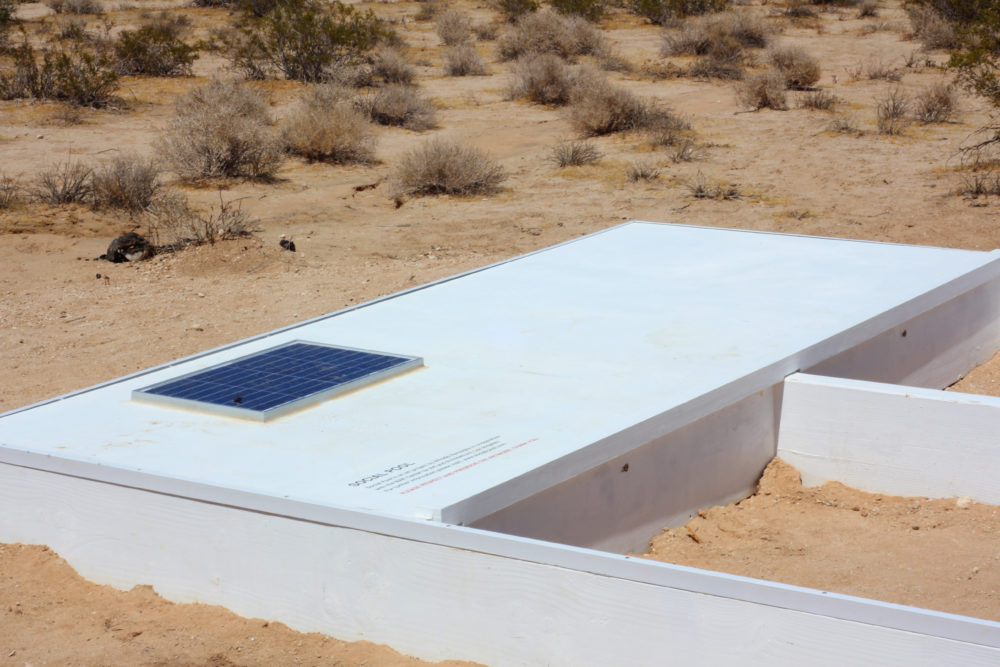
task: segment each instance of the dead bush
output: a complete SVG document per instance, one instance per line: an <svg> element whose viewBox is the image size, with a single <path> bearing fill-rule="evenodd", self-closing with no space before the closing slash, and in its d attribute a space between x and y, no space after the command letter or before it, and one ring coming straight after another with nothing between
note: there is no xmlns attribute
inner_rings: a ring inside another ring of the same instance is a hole
<svg viewBox="0 0 1000 667"><path fill-rule="evenodd" d="M447 49L444 55L445 61L444 68L447 75L452 76L482 76L487 74L486 66L473 45L465 44Z"/></svg>
<svg viewBox="0 0 1000 667"><path fill-rule="evenodd" d="M685 137L675 143L668 154L668 157L675 163L689 162L703 159L706 155L705 151L699 147L693 138Z"/></svg>
<svg viewBox="0 0 1000 667"><path fill-rule="evenodd" d="M915 99L915 118L923 123L942 123L951 120L956 112L957 104L957 96L954 87L941 81L922 90Z"/></svg>
<svg viewBox="0 0 1000 667"><path fill-rule="evenodd" d="M200 212L192 208L186 198L180 193L172 192L156 198L147 211L148 235L159 249L179 250L185 247L207 244L249 236L260 230L259 221L242 210L239 202L224 201L220 190L220 203L218 209L213 206L206 212Z"/></svg>
<svg viewBox="0 0 1000 667"><path fill-rule="evenodd" d="M950 49L958 46L958 36L952 24L936 9L930 5L911 3L904 4L910 23L912 36L919 41L927 49Z"/></svg>
<svg viewBox="0 0 1000 667"><path fill-rule="evenodd" d="M652 130L672 122L675 117L668 109L661 107L649 100L638 97L626 89L615 86L603 80L597 80L585 86L575 86L570 107L570 120L581 136L597 136L632 130Z"/></svg>
<svg viewBox="0 0 1000 667"><path fill-rule="evenodd" d="M177 100L173 117L157 147L165 162L171 166L182 179L191 180L234 177L268 179L274 176L284 159L284 146L274 129L268 103L263 95L251 87L232 81L222 81L216 79L195 88Z"/></svg>
<svg viewBox="0 0 1000 667"><path fill-rule="evenodd" d="M736 92L739 103L743 106L753 110L768 108L779 110L787 109L785 86L785 78L780 72L773 70L751 74L737 84Z"/></svg>
<svg viewBox="0 0 1000 667"><path fill-rule="evenodd" d="M497 52L502 60L513 60L530 54L550 53L569 59L582 55L596 53L606 48L606 42L600 31L579 17L564 17L550 11L540 11L524 15L500 37L497 43Z"/></svg>
<svg viewBox="0 0 1000 667"><path fill-rule="evenodd" d="M283 125L283 136L289 151L308 160L332 163L370 163L374 161L375 138L367 118L348 101L341 101L330 104L325 95L313 93L305 97L291 113Z"/></svg>
<svg viewBox="0 0 1000 667"><path fill-rule="evenodd" d="M710 183L703 173L699 171L694 179L685 185L692 197L700 199L730 200L740 198L742 194L737 184L717 183Z"/></svg>
<svg viewBox="0 0 1000 667"><path fill-rule="evenodd" d="M94 205L99 208L109 208L125 210L134 213L148 208L161 186L160 179L160 169L154 162L135 155L121 156L98 168L92 173L92 196Z"/></svg>
<svg viewBox="0 0 1000 667"><path fill-rule="evenodd" d="M374 122L382 125L401 126L418 132L436 127L435 109L432 103L424 97L413 87L396 84L391 84L377 90L358 96L355 100L356 107Z"/></svg>
<svg viewBox="0 0 1000 667"><path fill-rule="evenodd" d="M104 9L97 0L46 0L45 5L58 14L99 15L104 13Z"/></svg>
<svg viewBox="0 0 1000 667"><path fill-rule="evenodd" d="M91 177L93 169L79 162L67 161L53 165L37 175L31 191L34 198L45 203L56 205L75 203L84 203L89 200L92 190Z"/></svg>
<svg viewBox="0 0 1000 667"><path fill-rule="evenodd" d="M684 22L680 28L667 34L663 40L661 51L664 56L683 55L708 55L717 50L730 51L734 48L726 42L735 42L746 48L763 48L768 45L773 29L765 20L755 15L742 12L726 12L726 13L698 18Z"/></svg>
<svg viewBox="0 0 1000 667"><path fill-rule="evenodd" d="M494 21L478 23L473 25L473 31L477 39L484 41L492 41L497 39L500 31L500 26Z"/></svg>
<svg viewBox="0 0 1000 667"><path fill-rule="evenodd" d="M744 75L744 64L747 58L742 46L735 39L727 38L713 44L709 52L705 55L699 58L686 69L685 76L704 79L740 80Z"/></svg>
<svg viewBox="0 0 1000 667"><path fill-rule="evenodd" d="M456 46L472 40L473 34L471 18L465 13L455 10L449 10L437 16L436 27L436 32L444 46Z"/></svg>
<svg viewBox="0 0 1000 667"><path fill-rule="evenodd" d="M804 93L799 99L800 107L826 111L832 110L838 101L835 95L826 90L818 90Z"/></svg>
<svg viewBox="0 0 1000 667"><path fill-rule="evenodd" d="M392 176L394 196L447 194L460 195L489 194L498 190L500 185L507 177L502 167L482 151L456 142L442 139L432 139L416 149L404 155Z"/></svg>
<svg viewBox="0 0 1000 667"><path fill-rule="evenodd" d="M416 76L415 71L402 53L395 49L389 48L382 48L375 53L370 66L370 73L373 78L386 83L412 85Z"/></svg>
<svg viewBox="0 0 1000 667"><path fill-rule="evenodd" d="M19 182L15 178L0 171L0 209L5 209L10 208L15 205L20 201L22 193L22 188Z"/></svg>
<svg viewBox="0 0 1000 667"><path fill-rule="evenodd" d="M989 172L983 173L974 173L963 177L962 185L959 190L959 194L975 199L981 196L1000 196L1000 174Z"/></svg>
<svg viewBox="0 0 1000 667"><path fill-rule="evenodd" d="M507 94L512 99L526 98L538 104L563 105L568 103L577 79L575 71L561 57L548 53L520 57L513 67L511 84Z"/></svg>
<svg viewBox="0 0 1000 667"><path fill-rule="evenodd" d="M626 177L629 182L648 181L655 180L658 176L660 171L658 167L650 163L644 162L635 162L626 167Z"/></svg>
<svg viewBox="0 0 1000 667"><path fill-rule="evenodd" d="M600 159L601 154L597 148L592 143L584 141L569 141L562 142L553 147L549 160L559 167L576 166L582 166L596 162Z"/></svg>
<svg viewBox="0 0 1000 667"><path fill-rule="evenodd" d="M799 47L783 46L785 47L773 47L767 52L766 60L771 67L781 73L785 80L785 86L790 89L806 89L820 79L820 65L818 60Z"/></svg>
<svg viewBox="0 0 1000 667"><path fill-rule="evenodd" d="M876 101L876 118L878 130L881 134L894 135L900 134L909 123L907 119L907 114L909 107L909 99L897 88L888 92L884 98Z"/></svg>

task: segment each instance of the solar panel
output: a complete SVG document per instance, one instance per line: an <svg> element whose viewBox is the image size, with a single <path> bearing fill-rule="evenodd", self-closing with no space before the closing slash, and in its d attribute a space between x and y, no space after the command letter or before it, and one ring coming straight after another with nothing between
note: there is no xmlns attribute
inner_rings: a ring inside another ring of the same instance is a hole
<svg viewBox="0 0 1000 667"><path fill-rule="evenodd" d="M141 401L210 411L215 413L264 421L422 365L422 358L301 341L291 342L133 391L132 398Z"/></svg>

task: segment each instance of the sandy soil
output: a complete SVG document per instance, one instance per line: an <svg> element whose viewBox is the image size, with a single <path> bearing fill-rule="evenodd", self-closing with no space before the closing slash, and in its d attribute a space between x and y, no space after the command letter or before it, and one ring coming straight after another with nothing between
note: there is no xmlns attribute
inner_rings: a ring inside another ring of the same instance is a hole
<svg viewBox="0 0 1000 667"><path fill-rule="evenodd" d="M920 45L905 38L905 17L896 1L884 4L877 19L857 19L853 10L831 11L805 23L769 18L782 31L776 42L801 46L823 63L819 86L841 100L833 113L795 107L787 111L741 112L730 83L651 77L647 66L664 64L658 53L663 30L615 11L601 26L623 56L635 66L634 73L610 73L611 78L635 92L659 99L690 119L705 154L700 161L676 163L630 134L594 139L605 157L594 166L556 170L547 158L554 143L574 136L564 111L506 99L510 68L496 61L490 42L477 43L491 70L487 77L446 78L433 24L414 20L421 6L413 1L367 4L403 30L422 91L436 102L440 129L421 133L395 128L378 128L377 165L344 167L288 160L275 183L231 182L199 189L172 183L203 207L226 197L261 219L262 231L254 238L192 249L137 264L114 265L94 260L119 233L144 229L142 220L78 207L52 207L30 202L0 212L0 411L13 409L229 342L634 219L640 219L977 249L1000 247L997 203L956 194L966 170L956 150L988 117L984 103L965 95L954 123L909 126L899 137L875 132L875 101L895 85L911 94L946 77L942 53L922 53L912 68L903 63ZM120 593L82 583L51 553L36 547L6 546L0 552L0 659L28 662L144 663L257 664L292 661L380 663L390 660L385 649L345 645L335 640L297 635L275 624L239 620L218 609L169 605L146 590ZM122 94L128 105L119 110L85 111L80 123L66 123L53 103L0 101L0 171L26 182L53 162L76 159L96 164L121 150L150 154L179 94L223 70L224 61L204 53L188 79L126 78ZM398 209L389 195L388 177L401 154L436 135L459 138L494 155L511 175L498 195L469 198L440 197L409 199ZM125 5L105 2L115 28L139 24L143 10L182 7L178 0L141 0ZM710 182L737 184L743 196L729 201L694 199L686 186L700 173ZM964 391L1000 394L1000 359L995 359L955 386ZM275 115L281 119L305 88L298 83L269 81L254 84L269 93ZM913 519L922 529L880 545L894 564L929 534L933 519ZM197 38L228 20L225 10L184 8ZM852 71L878 61L901 69L900 83L852 77ZM44 24L61 21L39 3L19 7L34 40ZM658 165L661 176L650 182L628 183L625 168L636 160ZM991 561L984 556L952 575L982 580ZM828 128L836 116L852 117L861 135L836 134ZM486 7L462 0L451 3L483 21L496 18ZM294 238L296 254L278 248L279 234ZM738 10L771 14L772 6L746 6ZM973 517L979 509L947 513L939 516ZM979 536L965 537L973 554Z"/></svg>
<svg viewBox="0 0 1000 667"><path fill-rule="evenodd" d="M962 499L911 498L865 493L833 481L818 487L803 487L797 470L780 459L774 459L764 472L755 495L731 505L705 509L684 526L664 531L652 540L647 558L931 609L1000 621L1000 509Z"/></svg>

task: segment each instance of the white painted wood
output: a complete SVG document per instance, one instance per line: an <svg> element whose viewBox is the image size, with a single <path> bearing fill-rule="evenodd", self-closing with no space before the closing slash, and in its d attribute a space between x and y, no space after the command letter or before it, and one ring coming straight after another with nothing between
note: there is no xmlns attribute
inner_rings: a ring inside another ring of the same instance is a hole
<svg viewBox="0 0 1000 667"><path fill-rule="evenodd" d="M150 471L181 483L192 481L302 501L462 523L472 522L596 468L782 381L786 374L821 363L1000 276L1000 254L642 223L632 223L539 253L228 348L0 418L0 447L101 464L119 479ZM426 368L266 424L138 404L128 399L133 389L294 338L423 356ZM428 466L412 486L379 491L374 485L423 467Z"/></svg>
<svg viewBox="0 0 1000 667"><path fill-rule="evenodd" d="M954 383L976 366L989 360L1000 347L1000 281L994 280L958 296L930 310L899 324L844 352L803 370L810 374L942 389Z"/></svg>
<svg viewBox="0 0 1000 667"><path fill-rule="evenodd" d="M8 465L0 465L0 538L51 545L87 578L123 588L148 583L168 599L221 604L245 616L281 620L296 629L388 643L399 650L428 659L465 658L493 665L663 664L667 661L703 665L766 662L770 664L989 665L1000 661L1000 624L539 542L456 527L377 517L373 522L405 538L277 516Z"/></svg>
<svg viewBox="0 0 1000 667"><path fill-rule="evenodd" d="M621 553L647 551L650 539L665 527L685 524L700 508L736 501L753 493L761 473L776 451L782 384L761 391L619 457L472 524L482 529Z"/></svg>
<svg viewBox="0 0 1000 667"><path fill-rule="evenodd" d="M815 485L834 480L868 491L897 495L937 497L967 496L984 503L1000 504L1000 398L853 380L797 374L786 379L777 454L799 469L806 485Z"/></svg>

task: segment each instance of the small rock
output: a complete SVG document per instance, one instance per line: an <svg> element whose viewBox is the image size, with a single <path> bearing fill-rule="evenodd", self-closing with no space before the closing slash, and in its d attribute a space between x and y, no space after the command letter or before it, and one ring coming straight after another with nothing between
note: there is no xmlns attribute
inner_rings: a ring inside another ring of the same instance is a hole
<svg viewBox="0 0 1000 667"><path fill-rule="evenodd" d="M972 501L971 497L966 496L956 499L956 508L961 509L968 509L971 505Z"/></svg>

